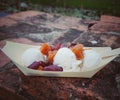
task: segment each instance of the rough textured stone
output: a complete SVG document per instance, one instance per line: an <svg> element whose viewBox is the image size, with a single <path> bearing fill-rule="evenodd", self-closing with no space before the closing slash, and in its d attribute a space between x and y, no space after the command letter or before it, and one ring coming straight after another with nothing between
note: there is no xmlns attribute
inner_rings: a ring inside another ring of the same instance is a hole
<svg viewBox="0 0 120 100"><path fill-rule="evenodd" d="M47 13L39 12L27 11L29 12L22 12L20 13L7 16L1 19L0 20L0 32L3 34L0 34L0 39L2 40L8 38L15 38L17 37L28 38L34 41L41 42L49 42L53 41L53 37L55 39L59 37L61 35L59 34L64 34L69 31L70 28L85 32L86 31L88 30L87 25L82 23L82 20L78 18L76 18L65 16L58 15L56 14L52 15ZM11 22L5 22L6 19L10 18L11 18L11 21L14 21L15 19L15 23ZM48 37L50 38L46 38L46 36ZM55 36L54 34L55 32Z"/></svg>
<svg viewBox="0 0 120 100"><path fill-rule="evenodd" d="M7 17L0 18L0 26L8 26L14 24L16 24L18 21L23 20L26 18L35 16L41 13L37 11L26 11L28 12L24 11L26 12L16 13L15 13L11 15L5 16Z"/></svg>
<svg viewBox="0 0 120 100"><path fill-rule="evenodd" d="M59 43L58 42L64 43L71 42L69 43L73 42L73 40L79 37L81 33L82 35L83 31L81 31L74 29L70 29L70 30L66 32L59 37L53 41L52 40L53 44Z"/></svg>
<svg viewBox="0 0 120 100"><path fill-rule="evenodd" d="M48 14L48 13L33 11L26 12L22 12L3 17L0 21L0 48L4 47L5 42L1 40L5 39L17 42L36 45L41 45L42 42L48 42L51 44L55 44L58 42L67 43L71 42L78 43L82 43L86 46L109 46L113 48L117 48L120 47L120 42L119 19L118 17L108 16L102 16L100 21L94 21L82 20L78 18L69 17L65 16ZM0 51L0 99L7 100L8 98L12 100L49 100L105 100L118 100L120 97L119 93L120 89L120 81L119 83L120 72L119 68L120 64L120 56L107 65L100 71L90 79L80 78L74 78L42 77L43 76L36 77L32 77L24 76L22 72L18 70L16 66ZM7 97L6 95L7 92Z"/></svg>
<svg viewBox="0 0 120 100"><path fill-rule="evenodd" d="M116 23L117 24L113 23L109 23L103 22L98 22L98 23L94 25L90 28L92 30L90 31L96 32L100 32L98 33L103 32L120 32L120 25Z"/></svg>
<svg viewBox="0 0 120 100"><path fill-rule="evenodd" d="M120 25L120 18L118 17L112 16L102 15L100 19L100 21L104 22L113 23L119 23Z"/></svg>
<svg viewBox="0 0 120 100"><path fill-rule="evenodd" d="M91 30L91 32L99 33L104 32L116 32L120 33L120 18L118 17L111 16L107 16L103 15L105 16L101 16L100 21L99 21L91 26L89 29Z"/></svg>
<svg viewBox="0 0 120 100"><path fill-rule="evenodd" d="M0 68L5 66L6 65L10 62L10 60L0 49ZM5 43L4 41L0 41L0 48L4 47Z"/></svg>
<svg viewBox="0 0 120 100"><path fill-rule="evenodd" d="M100 100L104 99L113 100L118 98L119 97L119 93L118 93L116 88L114 75L120 73L119 69L119 65L117 65L118 63L113 62L109 64L106 67L96 74L93 78L89 79L77 78L59 78L41 77L24 77L22 74L22 82L23 80L22 86L23 90L22 92L26 91L33 96L33 99L35 99L34 97L42 99L48 98L60 100L63 99L63 100L68 99L66 100L75 99L80 99L80 98L84 100L85 99L90 100L88 99L93 100L97 99ZM32 84L27 84L30 83ZM106 71L107 69L107 73ZM47 94L46 92L47 90ZM38 87L40 88L37 88Z"/></svg>
<svg viewBox="0 0 120 100"><path fill-rule="evenodd" d="M120 38L119 32L118 34L115 34L111 32L98 34L89 32L85 32L87 33L82 33L80 36L73 40L74 43L78 43L77 42L84 44L85 46L89 46L92 47L90 46L100 47L100 46L104 47L109 46L113 48L115 48L120 47L120 40L119 42ZM95 45L93 42L92 44L92 41L96 41Z"/></svg>
<svg viewBox="0 0 120 100"><path fill-rule="evenodd" d="M0 63L0 67L2 67L7 64L10 60L1 50L0 53L0 58L1 56Z"/></svg>

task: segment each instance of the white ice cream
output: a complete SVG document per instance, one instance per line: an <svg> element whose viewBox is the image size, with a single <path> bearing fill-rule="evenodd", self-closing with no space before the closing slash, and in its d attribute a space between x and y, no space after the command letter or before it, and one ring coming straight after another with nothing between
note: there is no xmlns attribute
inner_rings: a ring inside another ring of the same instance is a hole
<svg viewBox="0 0 120 100"><path fill-rule="evenodd" d="M56 65L63 67L63 71L66 72L79 72L81 71L80 68L82 64L82 68L83 70L87 68L87 69L92 67L95 66L100 63L102 58L101 58L100 54L93 50L85 50L84 52L84 56L83 60L77 60L75 55L71 50L71 49L64 47L65 48L60 48L57 52L54 58L53 64ZM22 60L25 66L29 66L31 64L35 61L46 61L46 59L44 55L38 50L40 49L35 48L31 48L29 49L28 49L24 52L22 56Z"/></svg>
<svg viewBox="0 0 120 100"><path fill-rule="evenodd" d="M60 48L56 54L54 58L54 62L52 62L56 65L62 66L63 67L63 71L69 71L67 72L72 71L80 71L80 67L78 66L83 62L81 60L77 60L75 55L69 48L63 47L65 48Z"/></svg>
<svg viewBox="0 0 120 100"><path fill-rule="evenodd" d="M85 50L84 53L83 66L83 70L85 68L89 68L95 66L100 63L102 58L101 58L100 54L93 50Z"/></svg>
<svg viewBox="0 0 120 100"><path fill-rule="evenodd" d="M22 60L25 66L29 66L31 64L35 61L45 61L45 57L43 55L39 50L40 49L35 48L31 48L29 49L28 49L24 52L22 56Z"/></svg>

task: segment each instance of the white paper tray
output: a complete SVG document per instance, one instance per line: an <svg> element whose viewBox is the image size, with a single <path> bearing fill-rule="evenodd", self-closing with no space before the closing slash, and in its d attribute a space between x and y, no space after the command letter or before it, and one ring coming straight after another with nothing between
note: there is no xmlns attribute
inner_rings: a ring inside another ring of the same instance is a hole
<svg viewBox="0 0 120 100"><path fill-rule="evenodd" d="M110 47L90 47L91 48L96 51L100 53L103 58L101 62L98 64L100 65L94 66L90 68L85 69L85 68L79 72L61 72L47 71L43 71L35 70L28 68L24 66L23 66L21 58L21 56L26 49L31 48L40 48L40 46L36 46L24 44L18 43L7 41L6 40L6 45L1 49L13 62L18 68L20 70L25 74L23 75L30 76L45 76L60 77L77 77L90 78L100 70L107 64L115 58L120 54L120 48L112 50L111 49ZM85 47L88 48L89 48L89 47Z"/></svg>

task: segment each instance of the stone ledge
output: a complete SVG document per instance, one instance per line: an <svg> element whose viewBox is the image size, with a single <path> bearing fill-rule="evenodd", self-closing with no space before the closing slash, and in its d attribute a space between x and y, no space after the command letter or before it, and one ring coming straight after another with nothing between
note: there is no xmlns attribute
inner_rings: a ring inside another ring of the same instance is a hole
<svg viewBox="0 0 120 100"><path fill-rule="evenodd" d="M104 22L113 23L118 23L116 24L120 23L120 17L110 16L106 15L102 15L100 19L100 21Z"/></svg>
<svg viewBox="0 0 120 100"><path fill-rule="evenodd" d="M11 15L5 16L7 17L0 18L0 26L9 26L13 24L16 24L18 22L16 21L24 20L28 17L32 17L40 14L42 12L36 11L24 11L26 12L15 13Z"/></svg>
<svg viewBox="0 0 120 100"><path fill-rule="evenodd" d="M120 17L111 16L103 15L102 17L101 15L100 21L96 22L98 23L92 24L94 25L89 28L91 32L97 33L110 32L116 32L120 33Z"/></svg>

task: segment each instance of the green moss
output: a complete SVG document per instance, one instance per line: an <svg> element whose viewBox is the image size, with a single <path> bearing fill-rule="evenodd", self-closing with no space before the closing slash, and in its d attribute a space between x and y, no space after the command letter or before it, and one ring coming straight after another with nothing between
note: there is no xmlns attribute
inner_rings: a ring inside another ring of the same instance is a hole
<svg viewBox="0 0 120 100"><path fill-rule="evenodd" d="M78 16L81 16L80 14L78 15L79 11L76 12L72 11L68 11L64 12L64 9L70 9L68 8L79 9L84 9L95 10L101 14L107 14L111 15L120 16L120 0L2 0L0 3L0 9L2 10L7 9L7 11L11 12L15 12L25 10L31 10L29 9L38 10L42 10L43 8L43 11L53 12L55 11L60 12L64 14L71 15L71 13L73 13ZM22 2L24 2L29 6L26 8L22 8L18 5ZM56 7L56 10L52 11L54 7L55 9ZM57 9L57 8L61 8L62 9Z"/></svg>
<svg viewBox="0 0 120 100"><path fill-rule="evenodd" d="M100 11L104 13L116 15L120 15L120 4L119 0L30 0L31 2L43 5L51 6L56 7L54 6L61 7L65 7L70 8L68 7L73 8L83 8L92 9Z"/></svg>

